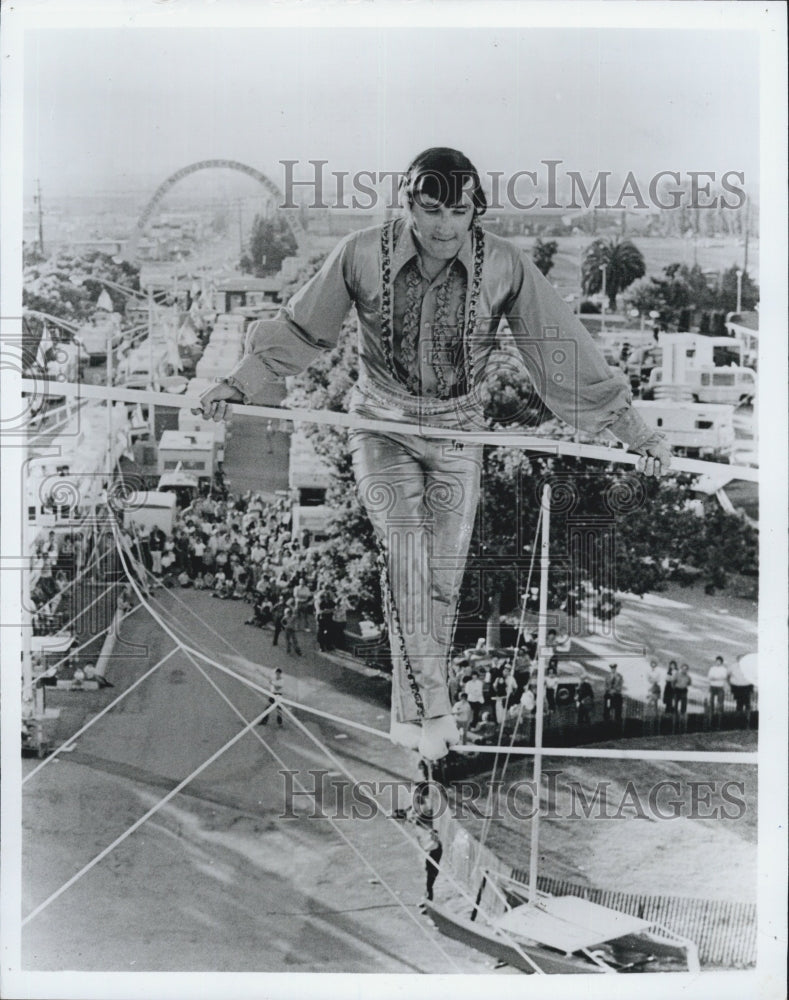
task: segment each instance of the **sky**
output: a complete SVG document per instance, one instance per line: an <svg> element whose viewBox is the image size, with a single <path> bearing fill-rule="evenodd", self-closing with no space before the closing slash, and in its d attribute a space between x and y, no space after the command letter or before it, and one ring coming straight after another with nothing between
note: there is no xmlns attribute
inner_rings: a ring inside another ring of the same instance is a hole
<svg viewBox="0 0 789 1000"><path fill-rule="evenodd" d="M449 28L91 28L27 30L24 48L24 174L27 193L36 178L50 195L155 185L176 169L201 159L230 158L255 166L279 182L284 177L280 159L328 159L328 170L399 170L427 145L448 145L463 149L484 172L531 169L543 159L561 159L564 168L592 177L599 169L645 177L661 170L744 170L748 188L757 184L759 135L758 38L755 32L722 30Z"/></svg>

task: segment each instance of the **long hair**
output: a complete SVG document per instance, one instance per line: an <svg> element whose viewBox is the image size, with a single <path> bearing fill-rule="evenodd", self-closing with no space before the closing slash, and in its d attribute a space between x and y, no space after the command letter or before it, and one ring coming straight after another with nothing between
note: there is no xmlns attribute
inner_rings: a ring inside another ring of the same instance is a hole
<svg viewBox="0 0 789 1000"><path fill-rule="evenodd" d="M432 147L417 155L400 181L400 189L410 207L423 196L449 207L460 204L464 195L471 187L470 193L474 207L474 217L483 215L487 208L487 203L476 166L461 152L447 147Z"/></svg>

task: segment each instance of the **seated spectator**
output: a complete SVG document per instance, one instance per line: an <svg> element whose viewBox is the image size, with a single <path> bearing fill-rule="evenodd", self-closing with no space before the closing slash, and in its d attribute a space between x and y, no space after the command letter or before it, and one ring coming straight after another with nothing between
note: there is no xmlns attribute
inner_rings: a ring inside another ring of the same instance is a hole
<svg viewBox="0 0 789 1000"><path fill-rule="evenodd" d="M214 576L213 581L213 596L221 599L225 599L229 598L232 590L232 584L223 571L219 570Z"/></svg>
<svg viewBox="0 0 789 1000"><path fill-rule="evenodd" d="M524 715L531 715L535 713L537 700L536 699L536 683L529 683L524 689L520 701Z"/></svg>
<svg viewBox="0 0 789 1000"><path fill-rule="evenodd" d="M478 722L470 727L468 733L468 741L474 743L493 744L496 740L498 729L496 722L492 720L490 711L485 710L481 714Z"/></svg>
<svg viewBox="0 0 789 1000"><path fill-rule="evenodd" d="M122 614L126 614L133 606L133 593L131 587L127 584L122 587L118 597L118 609Z"/></svg>
<svg viewBox="0 0 789 1000"><path fill-rule="evenodd" d="M273 606L271 601L267 597L260 596L255 603L252 617L246 620L244 624L253 625L263 628L272 622L272 614Z"/></svg>

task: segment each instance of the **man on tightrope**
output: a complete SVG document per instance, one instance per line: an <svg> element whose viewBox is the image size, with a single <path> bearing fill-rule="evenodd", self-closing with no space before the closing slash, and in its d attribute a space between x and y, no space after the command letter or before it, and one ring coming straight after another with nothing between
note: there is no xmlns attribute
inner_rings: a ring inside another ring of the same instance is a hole
<svg viewBox="0 0 789 1000"><path fill-rule="evenodd" d="M304 370L322 351L335 347L344 318L353 303L358 317L359 376L349 409L360 417L463 430L485 429L480 390L501 321L505 320L542 399L553 412L571 425L593 434L607 430L642 456L638 468L651 476L669 468L671 456L660 435L648 428L632 408L629 383L621 371L609 367L586 330L532 262L507 240L483 231L478 223L487 206L477 169L460 151L433 147L417 157L401 180L405 216L349 235L338 244L318 271L273 319L256 321L249 329L244 357L226 378L201 396L201 413L216 420L224 419L232 402L266 405L273 385ZM426 436L355 429L348 435L359 493L381 544L382 579L393 662L392 739L435 761L460 740L447 689L447 671L458 598L479 497L482 446Z"/></svg>

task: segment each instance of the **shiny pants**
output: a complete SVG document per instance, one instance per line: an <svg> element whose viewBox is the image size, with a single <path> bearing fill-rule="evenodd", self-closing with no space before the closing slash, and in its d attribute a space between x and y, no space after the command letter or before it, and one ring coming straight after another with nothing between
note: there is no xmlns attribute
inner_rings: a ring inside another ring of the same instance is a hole
<svg viewBox="0 0 789 1000"><path fill-rule="evenodd" d="M360 499L374 527L384 557L391 599L388 622L393 668L393 718L400 723L452 714L446 678L459 595L478 502L482 453L482 445L459 445L452 441L373 432L352 431L349 440Z"/></svg>

